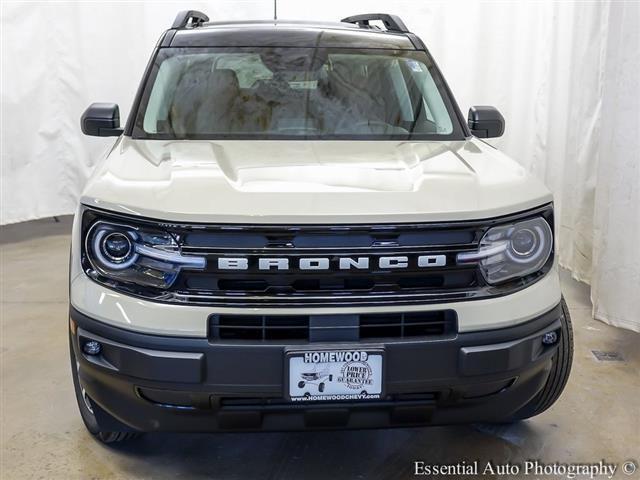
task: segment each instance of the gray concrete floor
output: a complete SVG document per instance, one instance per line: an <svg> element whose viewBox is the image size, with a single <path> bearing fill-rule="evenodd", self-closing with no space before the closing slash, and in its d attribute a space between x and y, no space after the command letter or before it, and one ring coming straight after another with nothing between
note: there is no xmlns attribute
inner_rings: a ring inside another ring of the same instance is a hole
<svg viewBox="0 0 640 480"><path fill-rule="evenodd" d="M412 476L415 459L431 463L456 463L463 460L515 464L534 458L546 463L597 462L601 460L618 464L630 459L640 460L640 335L592 320L588 288L563 274L563 289L573 317L576 345L573 371L567 388L556 406L535 419L508 426L481 425L392 430L301 433L184 435L150 434L135 442L115 447L102 446L86 432L78 414L70 376L67 346L67 260L70 224L69 217L58 223L48 220L3 227L1 247L1 358L2 404L1 421L2 454L0 475L2 479L35 478L57 479L114 478L400 478ZM618 351L625 361L601 363L595 360L591 350ZM639 478L640 474L628 477L618 471L615 478Z"/></svg>

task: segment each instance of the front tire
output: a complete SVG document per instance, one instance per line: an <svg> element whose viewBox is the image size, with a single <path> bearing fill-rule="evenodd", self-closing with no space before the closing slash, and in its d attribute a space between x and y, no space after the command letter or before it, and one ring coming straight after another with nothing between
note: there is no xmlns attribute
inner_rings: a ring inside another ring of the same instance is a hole
<svg viewBox="0 0 640 480"><path fill-rule="evenodd" d="M526 419L540 414L549 408L557 401L564 389L570 374L573 356L573 336L572 325L569 310L565 301L562 297L561 304L562 311L560 341L557 351L552 360L552 366L546 383L540 393L514 415L513 420L516 421Z"/></svg>
<svg viewBox="0 0 640 480"><path fill-rule="evenodd" d="M70 334L69 340L71 367L73 381L76 398L82 419L88 431L101 442L107 444L120 442L138 437L141 434L137 432L115 431L105 431L101 429L94 412L94 408L98 408L92 401L80 383L78 375L78 364L72 344L72 337Z"/></svg>

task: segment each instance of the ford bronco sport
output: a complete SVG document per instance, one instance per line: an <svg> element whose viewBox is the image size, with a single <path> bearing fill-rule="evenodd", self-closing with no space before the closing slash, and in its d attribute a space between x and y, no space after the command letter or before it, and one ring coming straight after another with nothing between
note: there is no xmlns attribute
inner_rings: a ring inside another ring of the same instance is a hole
<svg viewBox="0 0 640 480"><path fill-rule="evenodd" d="M386 427L512 421L540 414L557 400L567 380L572 360L572 336L569 313L561 295L554 243L554 213L551 193L516 163L480 139L502 135L505 121L494 107L472 107L466 121L424 43L393 14L357 15L332 24L282 21L216 23L200 12L187 11L162 35L148 65L124 130L115 104L93 104L81 116L84 134L119 137L86 185L74 223L70 267L70 352L74 384L81 415L89 431L106 443L153 431L289 430Z"/></svg>

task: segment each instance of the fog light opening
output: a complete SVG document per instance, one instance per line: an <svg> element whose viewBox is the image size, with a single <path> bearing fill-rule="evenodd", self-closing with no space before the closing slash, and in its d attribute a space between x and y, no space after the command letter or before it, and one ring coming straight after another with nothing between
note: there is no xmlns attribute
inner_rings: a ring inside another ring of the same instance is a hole
<svg viewBox="0 0 640 480"><path fill-rule="evenodd" d="M542 338L542 342L543 344L548 346L556 344L558 340L558 335L556 331L551 331L553 332L548 332L543 335Z"/></svg>
<svg viewBox="0 0 640 480"><path fill-rule="evenodd" d="M86 342L83 347L83 351L88 355L90 355L94 356L100 354L101 350L102 350L102 346L99 342L92 340Z"/></svg>

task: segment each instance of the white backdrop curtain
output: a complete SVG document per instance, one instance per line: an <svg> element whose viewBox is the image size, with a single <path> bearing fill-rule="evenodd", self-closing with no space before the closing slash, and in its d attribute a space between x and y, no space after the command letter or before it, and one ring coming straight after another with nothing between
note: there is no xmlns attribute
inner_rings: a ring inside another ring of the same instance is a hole
<svg viewBox="0 0 640 480"><path fill-rule="evenodd" d="M356 13L385 10L400 15L411 30L422 37L435 57L464 111L472 104L497 105L507 120L506 134L494 143L543 180L555 193L561 262L580 279L591 283L595 316L612 324L640 331L640 106L639 101L640 3L634 1L572 2L506 2L344 1L305 2L297 0L278 0L279 18L334 20ZM273 17L272 0L218 0L206 2L3 3L1 16L2 40L2 186L1 224L72 213L84 183L99 155L113 140L82 137L78 120L85 107L94 100L118 102L125 120L149 54L162 30L170 25L178 9L195 8L207 12L212 19L264 19Z"/></svg>

